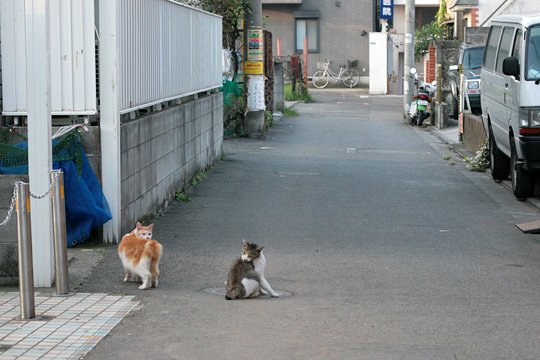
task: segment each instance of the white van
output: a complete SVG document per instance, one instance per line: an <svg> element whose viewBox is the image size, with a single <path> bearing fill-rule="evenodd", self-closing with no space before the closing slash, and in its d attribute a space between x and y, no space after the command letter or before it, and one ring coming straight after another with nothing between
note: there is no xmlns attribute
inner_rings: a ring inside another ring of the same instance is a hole
<svg viewBox="0 0 540 360"><path fill-rule="evenodd" d="M485 131L489 137L491 172L493 179L499 181L511 177L514 195L521 200L534 194L536 174L540 173L540 13L527 15L506 15L497 17L492 22L484 54L481 75L481 95L482 117Z"/></svg>

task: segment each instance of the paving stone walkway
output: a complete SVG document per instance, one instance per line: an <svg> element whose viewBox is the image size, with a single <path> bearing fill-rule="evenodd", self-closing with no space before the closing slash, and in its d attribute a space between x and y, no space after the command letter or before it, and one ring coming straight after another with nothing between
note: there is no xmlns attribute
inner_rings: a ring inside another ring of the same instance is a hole
<svg viewBox="0 0 540 360"><path fill-rule="evenodd" d="M133 296L115 296L99 293L80 293L65 297L59 297L46 294L35 294L36 320L20 320L19 292L0 292L0 360L9 359L77 359L85 355L119 323L123 318L136 307L139 301L134 301Z"/></svg>

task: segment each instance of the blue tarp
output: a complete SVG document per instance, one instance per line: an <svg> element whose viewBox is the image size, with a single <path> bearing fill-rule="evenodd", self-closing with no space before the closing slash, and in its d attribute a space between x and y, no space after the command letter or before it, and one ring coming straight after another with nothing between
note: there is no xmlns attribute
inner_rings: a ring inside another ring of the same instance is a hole
<svg viewBox="0 0 540 360"><path fill-rule="evenodd" d="M81 148L82 156L81 170L80 175L74 160L64 160L52 163L54 169L62 169L64 177L66 222L67 238L67 245L70 247L84 242L89 238L91 230L100 226L109 221L112 217L109 207L98 180L89 163L86 155ZM0 166L0 172L4 174L28 174L28 165L8 167ZM27 148L27 142L17 144L17 147L23 148ZM34 216L39 216L39 214L31 214Z"/></svg>

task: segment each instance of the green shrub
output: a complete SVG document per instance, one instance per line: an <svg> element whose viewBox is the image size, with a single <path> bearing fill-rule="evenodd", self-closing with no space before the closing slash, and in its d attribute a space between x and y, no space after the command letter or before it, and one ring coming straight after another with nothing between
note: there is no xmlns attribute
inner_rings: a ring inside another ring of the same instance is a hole
<svg viewBox="0 0 540 360"><path fill-rule="evenodd" d="M297 83L296 88L294 93L292 90L292 84L285 84L284 92L285 94L285 100L288 101L301 101L307 103L312 102L312 99L307 88L302 84L301 83Z"/></svg>

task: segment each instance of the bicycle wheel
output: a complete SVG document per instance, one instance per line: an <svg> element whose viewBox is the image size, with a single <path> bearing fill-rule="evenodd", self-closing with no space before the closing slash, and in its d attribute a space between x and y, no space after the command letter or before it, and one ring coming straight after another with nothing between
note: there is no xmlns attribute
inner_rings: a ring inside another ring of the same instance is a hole
<svg viewBox="0 0 540 360"><path fill-rule="evenodd" d="M312 82L315 87L321 89L319 88L324 88L328 85L329 81L329 75L323 71L318 71L313 74L312 78Z"/></svg>
<svg viewBox="0 0 540 360"><path fill-rule="evenodd" d="M342 83L346 86L351 88L357 85L359 81L360 77L357 71L353 69L348 69L343 72L342 79Z"/></svg>

